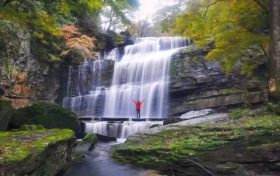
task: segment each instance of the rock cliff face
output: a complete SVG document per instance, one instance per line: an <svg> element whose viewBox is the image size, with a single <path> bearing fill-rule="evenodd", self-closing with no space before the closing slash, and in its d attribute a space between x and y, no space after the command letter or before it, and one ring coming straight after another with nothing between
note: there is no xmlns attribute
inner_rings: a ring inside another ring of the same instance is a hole
<svg viewBox="0 0 280 176"><path fill-rule="evenodd" d="M65 97L67 92L68 75L70 64L74 73L79 70L79 66L83 63L85 58L96 59L95 53L98 48L106 51L115 47L120 47L122 50L125 45L131 44L130 37L129 35L125 33L117 34L112 31L106 34L94 34L97 35L98 42L82 33L76 28L72 26L65 26L63 30L65 40L67 45L65 49L61 54L61 58L48 57L52 59L45 59L44 55L41 54L40 47L36 46L36 42L28 30L21 26L8 21L0 20L0 76L0 93L4 91L4 96L12 101L12 105L16 108L23 107L30 104L34 100L40 100L55 101L58 103L62 104L62 99ZM99 83L106 86L111 84L112 75L114 66L114 62L110 60L107 60L102 63L104 64ZM85 88L93 85L92 81L97 81L91 79L92 74L90 70L85 70L86 77L90 77L85 82ZM73 79L72 82L77 82L78 77L74 75L71 79ZM75 86L70 94L75 95Z"/></svg>
<svg viewBox="0 0 280 176"><path fill-rule="evenodd" d="M55 62L55 61L48 63L40 62L40 58L35 58L34 53L39 52L35 50L37 49L32 49L31 44L32 39L28 31L27 31L22 27L7 21L1 21L1 29L0 34L1 40L0 69L0 89L4 90L4 96L9 97L12 101L14 107L20 107L28 105L30 103L30 99L42 99L53 100L57 98L57 91L60 84L59 80L60 76L60 61Z"/></svg>
<svg viewBox="0 0 280 176"><path fill-rule="evenodd" d="M207 61L205 57L208 51L206 48L201 49L190 47L180 51L172 57L171 68L170 87L169 116L178 115L188 111L209 108L214 108L229 105L258 103L266 101L266 96L265 89L262 82L255 82L240 78L236 75L227 75L221 71L221 65L217 62Z"/></svg>
<svg viewBox="0 0 280 176"><path fill-rule="evenodd" d="M208 51L207 49L199 49L190 47L182 50L173 56L171 64L170 91L169 112L169 116L178 115L188 111L206 108L213 108L228 105L232 105L244 103L258 103L266 100L264 89L259 83L245 81L246 85L236 78L236 76L226 75L222 72L219 63L207 61L205 57ZM36 47L31 46L32 42L32 37L24 28L12 23L1 21L1 26L0 37L4 39L0 43L1 48L0 59L0 91L4 91L4 96L8 97L12 102L13 107L20 107L25 106L31 103L32 99L36 100L40 99L62 103L62 99L66 96L69 67L71 61L66 59L65 61L57 60L47 62L39 58L41 56L37 52ZM112 78L114 62L107 60L104 66L100 77L101 85L109 86ZM90 90L86 88L92 85L92 81L97 81L90 78L95 73L91 73L90 70L85 70L86 77L90 77L85 81L84 90ZM77 92L74 85L67 96L74 96ZM79 68L76 63L72 67L73 74ZM72 75L72 82L77 82L78 77Z"/></svg>

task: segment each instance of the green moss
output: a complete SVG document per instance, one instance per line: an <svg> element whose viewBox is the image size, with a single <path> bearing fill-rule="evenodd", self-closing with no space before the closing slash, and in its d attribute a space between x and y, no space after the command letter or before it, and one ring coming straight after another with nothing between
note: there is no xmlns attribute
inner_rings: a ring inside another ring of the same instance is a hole
<svg viewBox="0 0 280 176"><path fill-rule="evenodd" d="M97 142L98 140L96 135L94 134L86 134L86 135L83 139L82 141L86 143L92 143L93 144Z"/></svg>
<svg viewBox="0 0 280 176"><path fill-rule="evenodd" d="M49 103L43 102L39 102L37 103L36 103L31 106L23 108L16 110L12 117L10 124L10 126L12 126L16 128L18 128L23 125L41 125L46 128L50 129L51 128L72 129L73 131L78 132L80 127L80 123L77 117L77 115L70 111L56 104Z"/></svg>
<svg viewBox="0 0 280 176"><path fill-rule="evenodd" d="M238 119L247 115L250 115L248 114L252 111L250 109L246 109L236 108L238 109L233 109L230 113L230 117L233 119Z"/></svg>
<svg viewBox="0 0 280 176"><path fill-rule="evenodd" d="M161 131L158 133L144 137L139 137L140 139L136 141L129 141L116 147L113 153L114 158L124 162L129 162L145 166L152 165L157 163L157 168L162 166L167 167L171 167L173 162L179 160L184 157L191 157L192 155L201 156L210 152L218 150L228 145L242 145L247 146L248 150L250 147L271 146L276 146L280 147L280 116L270 115L261 116L252 118L242 118L235 121L235 123L225 124L214 124L202 125L191 127L181 127L179 126L175 129L170 129Z"/></svg>
<svg viewBox="0 0 280 176"><path fill-rule="evenodd" d="M41 130L29 131L7 132L0 132L0 164L6 163L13 162L21 161L27 158L33 154L35 154L43 150L49 145L53 143L55 143L59 141L64 141L69 139L73 137L74 135L73 131L64 129L65 130L57 129L53 129L51 130Z"/></svg>

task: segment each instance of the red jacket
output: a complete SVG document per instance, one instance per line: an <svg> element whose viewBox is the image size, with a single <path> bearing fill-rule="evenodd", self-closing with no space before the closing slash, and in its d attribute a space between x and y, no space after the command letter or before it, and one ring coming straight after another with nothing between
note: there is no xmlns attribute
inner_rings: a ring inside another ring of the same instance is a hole
<svg viewBox="0 0 280 176"><path fill-rule="evenodd" d="M132 101L134 102L136 106L136 110L141 110L142 103L145 101L136 101L138 102Z"/></svg>

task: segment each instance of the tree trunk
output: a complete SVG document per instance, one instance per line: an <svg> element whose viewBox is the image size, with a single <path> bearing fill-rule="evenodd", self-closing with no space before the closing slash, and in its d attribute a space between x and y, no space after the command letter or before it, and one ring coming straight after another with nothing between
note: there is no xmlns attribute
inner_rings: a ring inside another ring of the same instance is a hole
<svg viewBox="0 0 280 176"><path fill-rule="evenodd" d="M271 50L270 69L270 76L269 89L271 98L276 100L280 100L280 0L270 0L271 14L271 26L270 31L271 29Z"/></svg>

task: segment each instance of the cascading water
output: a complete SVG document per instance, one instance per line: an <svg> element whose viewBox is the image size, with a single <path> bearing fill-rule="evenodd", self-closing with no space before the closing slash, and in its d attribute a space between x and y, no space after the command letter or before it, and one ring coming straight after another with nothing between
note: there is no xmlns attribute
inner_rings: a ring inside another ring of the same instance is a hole
<svg viewBox="0 0 280 176"><path fill-rule="evenodd" d="M182 47L186 46L190 42L183 38L177 37L160 37L158 38L141 38L136 40L136 44L125 47L124 56L120 59L114 59L118 62L115 63L112 85L106 93L104 117L130 118L135 117L135 108L133 104L133 100L144 100L143 108L141 111L141 116L145 118L161 118L166 117L167 113L169 70L171 56Z"/></svg>
<svg viewBox="0 0 280 176"><path fill-rule="evenodd" d="M63 100L63 106L71 110L76 113L80 116L102 116L104 107L105 95L105 91L107 86L109 86L108 80L106 76L106 70L112 70L114 62L115 61L109 60L98 59L93 61L86 58L82 65L73 67L71 66L69 69L67 88L67 96Z"/></svg>
<svg viewBox="0 0 280 176"><path fill-rule="evenodd" d="M70 67L68 79L67 96L63 101L63 105L75 112L80 116L116 119L124 118L129 119L136 118L136 111L132 100L145 100L141 112L141 119L161 119L167 117L168 107L168 90L170 66L171 56L180 49L190 44L190 41L180 37L150 37L148 38L141 38L136 40L134 45L125 46L122 57L118 49L113 50L101 59L93 61L86 59L83 65L76 67ZM156 124L159 125L163 122L152 122L148 121L142 122L135 122L131 121L119 122L94 121L86 123L86 131L99 134L120 138L125 138L130 135L143 131ZM109 80L107 75L111 75L112 82L107 82L103 80ZM110 74L106 73L109 70L115 70Z"/></svg>
<svg viewBox="0 0 280 176"><path fill-rule="evenodd" d="M93 121L95 122L87 122L85 123L86 127L86 133L91 133L98 134L111 137L115 137L119 139L125 139L129 136L135 134L139 132L142 132L148 129L153 126L161 126L163 125L163 121L149 121L135 122L131 121L117 122L97 121Z"/></svg>

